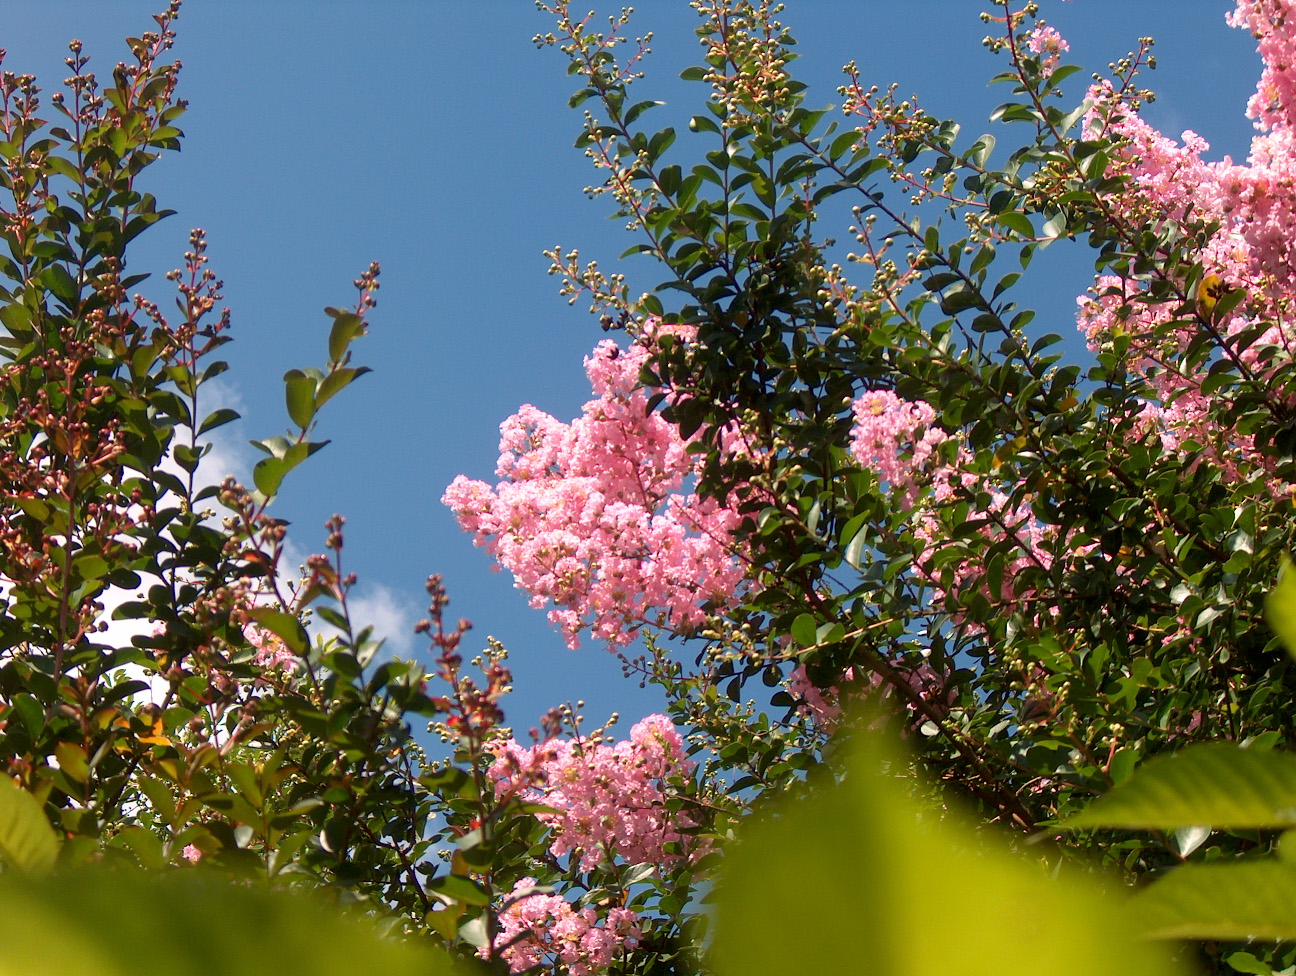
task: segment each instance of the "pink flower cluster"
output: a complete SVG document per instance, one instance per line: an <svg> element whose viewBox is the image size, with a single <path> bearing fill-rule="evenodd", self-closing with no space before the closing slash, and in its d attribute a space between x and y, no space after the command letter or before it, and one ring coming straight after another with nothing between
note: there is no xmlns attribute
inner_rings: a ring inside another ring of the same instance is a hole
<svg viewBox="0 0 1296 976"><path fill-rule="evenodd" d="M682 739L667 717L653 714L633 726L629 740L610 745L570 740L552 740L525 748L514 740L497 745L497 758L490 771L500 793L519 793L528 800L551 807L556 812L536 814L552 831L550 850L555 857L574 856L584 872L619 859L629 863L671 864L681 858L692 839L684 832L695 825L687 813L671 811L666 804L668 781L692 775L692 765L684 756Z"/></svg>
<svg viewBox="0 0 1296 976"><path fill-rule="evenodd" d="M734 553L733 533L741 517L712 498L701 498L687 488L697 469L676 427L648 410L648 393L639 383L639 373L650 352L642 343L624 349L604 340L584 362L596 398L585 404L581 416L567 425L528 404L502 424L497 487L459 475L442 496L461 524L515 579L537 608L553 602L549 620L559 626L569 647L579 647L579 634L586 628L610 646L630 644L640 627L647 625L687 634L705 622L708 608L728 606L741 591L745 573Z"/></svg>
<svg viewBox="0 0 1296 976"><path fill-rule="evenodd" d="M967 518L985 521L979 533L989 542L1009 542L1017 551L1005 568L1001 591L988 594L991 599L1010 601L1030 595L1014 585L1016 576L1028 566L1049 567L1052 557L1046 546L1052 531L1036 520L1027 504L1010 505L1009 497L971 472L971 454L957 442L949 452L940 448L953 437L934 425L935 412L928 403L904 400L889 390L864 393L853 405L855 421L849 450L856 461L888 485L894 498L912 513L912 535L921 548L916 563L919 575L950 597L971 586L985 586L985 565L967 560L937 567L933 559L947 535L938 514L941 507L954 499L972 502L981 494L989 497L988 507L970 509Z"/></svg>
<svg viewBox="0 0 1296 976"><path fill-rule="evenodd" d="M1186 363L1184 353L1201 329L1200 319L1217 334L1217 357L1228 357L1262 387L1279 357L1290 358L1296 333L1291 311L1296 290L1296 7L1290 0L1239 0L1229 24L1249 29L1257 38L1265 69L1248 111L1259 129L1246 165L1203 160L1209 144L1189 130L1178 143L1152 128L1105 82L1091 87L1087 131L1117 140L1111 171L1130 180L1130 191L1110 198L1117 219L1126 226L1158 228L1170 221L1218 225L1198 256L1202 266L1201 284L1185 297L1198 305L1198 318L1177 315L1171 304L1139 301L1143 283L1108 275L1099 277L1089 295L1079 298L1079 325L1095 349L1119 335L1131 339L1131 366L1149 382L1156 400L1145 409L1141 430L1158 434L1166 448L1200 455L1240 478L1244 469L1269 467L1251 437L1220 428L1213 419L1216 398L1202 394L1200 386L1211 360L1197 366ZM1215 315L1211 309L1220 296L1241 290L1246 300L1228 315ZM1233 340L1259 323L1267 325L1260 339L1242 350Z"/></svg>
<svg viewBox="0 0 1296 976"><path fill-rule="evenodd" d="M298 656L287 647L281 638L264 628L254 624L250 624L244 627L244 636L255 649L253 661L256 665L269 669L291 670L301 662Z"/></svg>
<svg viewBox="0 0 1296 976"><path fill-rule="evenodd" d="M593 908L577 909L560 896L535 893L518 895L537 884L534 878L523 878L514 887L514 900L499 916L500 931L495 940L495 946L513 973L524 972L555 963L563 964L570 976L592 976L603 973L621 949L634 948L642 934L637 914L629 909L614 907L608 909L604 924L600 925L597 913Z"/></svg>
<svg viewBox="0 0 1296 976"><path fill-rule="evenodd" d="M1046 77L1052 74L1056 68L1061 54L1070 50L1069 44L1054 27L1037 26L1028 34L1027 45L1032 54L1043 55L1041 62L1041 72Z"/></svg>
<svg viewBox="0 0 1296 976"><path fill-rule="evenodd" d="M803 665L797 665L789 676L787 684L789 693L798 700L797 710L812 722L815 727L830 735L835 729L842 713L840 689L835 685L822 689L811 681ZM842 678L846 681L853 679L853 669L847 669Z"/></svg>
<svg viewBox="0 0 1296 976"><path fill-rule="evenodd" d="M1248 117L1255 119L1257 128L1289 131L1296 127L1296 27L1292 23L1296 8L1290 0L1238 0L1237 7L1227 18L1230 26L1247 29L1258 41L1258 47L1264 66L1261 78L1248 106Z"/></svg>
<svg viewBox="0 0 1296 976"><path fill-rule="evenodd" d="M930 482L933 455L949 435L934 425L935 412L931 406L921 401L904 401L891 391L871 391L858 398L853 405L855 424L851 435L850 452L861 465L871 470L895 492L899 492L909 506L914 504L923 487Z"/></svg>

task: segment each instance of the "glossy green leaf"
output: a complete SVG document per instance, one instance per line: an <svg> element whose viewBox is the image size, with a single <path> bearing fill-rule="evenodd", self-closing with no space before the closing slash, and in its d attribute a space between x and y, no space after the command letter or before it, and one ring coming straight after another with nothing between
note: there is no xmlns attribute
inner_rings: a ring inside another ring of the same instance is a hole
<svg viewBox="0 0 1296 976"><path fill-rule="evenodd" d="M484 906L489 904L491 899L483 887L478 883L467 877L450 874L431 879L425 886L430 893L448 902L456 902L476 906Z"/></svg>
<svg viewBox="0 0 1296 976"><path fill-rule="evenodd" d="M198 431L199 436L223 425L239 419L240 415L237 411L227 408L221 408L214 411L203 420Z"/></svg>
<svg viewBox="0 0 1296 976"><path fill-rule="evenodd" d="M357 378L371 371L368 367L347 367L334 370L320 382L316 396L315 404L317 409Z"/></svg>
<svg viewBox="0 0 1296 976"><path fill-rule="evenodd" d="M248 443L273 457L282 458L291 448L294 443L281 435L277 435L262 441L253 440Z"/></svg>
<svg viewBox="0 0 1296 976"><path fill-rule="evenodd" d="M1248 828L1296 826L1296 755L1243 748L1235 743L1198 744L1173 755L1154 758L1135 771L1132 777L1095 801L1087 809L1063 822L1063 828L1115 827L1171 830L1196 824L1225 828Z"/></svg>
<svg viewBox="0 0 1296 976"><path fill-rule="evenodd" d="M283 459L271 457L259 460L253 469L253 482L258 491L267 497L275 495L278 491L290 467Z"/></svg>
<svg viewBox="0 0 1296 976"><path fill-rule="evenodd" d="M350 344L357 337L364 334L364 321L353 312L329 308L325 310L334 320L328 340L330 362L334 363L341 362L346 355Z"/></svg>
<svg viewBox="0 0 1296 976"><path fill-rule="evenodd" d="M316 381L299 369L293 369L284 374L286 407L290 418L298 427L305 429L309 427L314 418L316 407L315 401Z"/></svg>
<svg viewBox="0 0 1296 976"><path fill-rule="evenodd" d="M809 613L802 613L794 620L791 627L791 634L796 643L803 647L814 646L817 627L817 619Z"/></svg>
<svg viewBox="0 0 1296 976"><path fill-rule="evenodd" d="M71 304L78 294L77 282L62 264L52 264L42 272L41 279L44 284L57 299L66 304Z"/></svg>
<svg viewBox="0 0 1296 976"><path fill-rule="evenodd" d="M1022 237L1030 239L1036 236L1032 223L1026 215L1017 211L1009 211L998 215L997 222L1002 226L1017 233Z"/></svg>
<svg viewBox="0 0 1296 976"><path fill-rule="evenodd" d="M848 564L857 569L861 568L862 555L869 538L869 532L860 529L851 539L844 551L843 558Z"/></svg>

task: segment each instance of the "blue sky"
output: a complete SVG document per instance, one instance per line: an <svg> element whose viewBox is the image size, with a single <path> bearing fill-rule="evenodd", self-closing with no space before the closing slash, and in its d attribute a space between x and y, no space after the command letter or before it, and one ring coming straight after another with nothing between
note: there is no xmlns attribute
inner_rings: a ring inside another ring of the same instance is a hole
<svg viewBox="0 0 1296 976"><path fill-rule="evenodd" d="M233 318L228 394L246 417L224 449L245 475L254 453L237 445L285 427L281 377L286 369L322 363L328 322L321 307L351 302L351 280L375 258L383 264L381 299L356 358L376 370L325 408L320 431L333 445L291 476L275 506L303 553L322 549L324 520L336 511L348 517L346 562L360 576L362 604L404 653L422 650L406 632L422 612L427 573L444 573L453 602L450 613L474 620L479 644L491 633L510 647L518 690L508 708L510 721L524 730L550 705L583 698L596 725L616 709L630 722L660 707L659 693L624 680L616 660L593 645L570 653L544 619L456 526L438 498L453 476L492 477L500 421L528 401L566 421L589 395L580 360L603 335L595 319L560 298L540 251L558 244L608 265L634 241L581 189L597 177L572 144L581 120L565 103L574 86L557 51L535 49L530 38L550 25L528 0L185 0L174 54L184 63L179 94L190 102L183 150L150 169L147 188L177 214L140 238L131 268L156 272L151 297L165 295L161 273L179 264L190 227L204 227ZM796 70L811 86L810 104L836 104L841 64L855 59L865 80L916 92L930 112L960 120L968 137L992 129L984 120L1009 91L984 85L1001 64L981 47L980 4L968 0L788 0L784 18L801 44ZM1159 68L1144 79L1160 96L1145 115L1170 135L1190 127L1212 142L1212 155L1246 156L1252 129L1242 113L1260 70L1252 38L1222 22L1232 3L1213 0L1046 0L1044 14L1072 43L1069 60L1100 72L1148 33L1156 37ZM63 78L67 40L80 37L102 77L127 53L121 38L146 31L165 0L7 0L1 37L6 70L37 73L48 96ZM676 77L700 56L686 0L648 0L637 7L636 24L656 33L641 96L668 100L654 125L681 124L696 111L704 90ZM1074 299L1092 280L1091 258L1080 247L1051 249L1028 296L1051 332L1074 334ZM645 258L624 263L633 292L649 290L661 277ZM1068 94L1078 101L1086 73L1070 79ZM692 152L684 133L675 151Z"/></svg>

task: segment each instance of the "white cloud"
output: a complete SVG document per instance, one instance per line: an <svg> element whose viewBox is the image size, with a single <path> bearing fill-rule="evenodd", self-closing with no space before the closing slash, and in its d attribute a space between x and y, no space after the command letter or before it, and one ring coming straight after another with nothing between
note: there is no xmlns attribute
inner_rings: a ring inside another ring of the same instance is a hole
<svg viewBox="0 0 1296 976"><path fill-rule="evenodd" d="M251 448L241 435L242 421L236 420L201 435L200 442L209 442L212 448L200 461L195 474L196 482L199 486L220 484L227 476L233 476L241 482L248 483L255 457ZM241 414L245 411L242 399L236 388L218 378L205 383L200 387L196 420L199 424L217 408L229 408ZM169 457L164 460L162 468L183 478L186 473Z"/></svg>
<svg viewBox="0 0 1296 976"><path fill-rule="evenodd" d="M419 608L410 600L383 584L361 582L348 594L347 603L353 627L357 632L372 625L374 638L385 640L380 656L385 658L396 657L409 658L415 650L413 627L419 618ZM336 633L335 629L316 619L318 632L326 636Z"/></svg>

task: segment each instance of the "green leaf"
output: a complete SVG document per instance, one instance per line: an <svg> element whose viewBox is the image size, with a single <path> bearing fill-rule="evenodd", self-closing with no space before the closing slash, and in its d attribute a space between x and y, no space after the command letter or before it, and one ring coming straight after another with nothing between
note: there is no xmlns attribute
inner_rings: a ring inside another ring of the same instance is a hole
<svg viewBox="0 0 1296 976"><path fill-rule="evenodd" d="M642 113L648 109L657 106L665 104L663 101L648 100L636 103L626 110L622 119L622 123L627 126L633 124Z"/></svg>
<svg viewBox="0 0 1296 976"><path fill-rule="evenodd" d="M162 841L149 829L136 825L125 828L113 838L114 845L119 845L130 849L134 854L138 865L147 869L160 870L168 865Z"/></svg>
<svg viewBox="0 0 1296 976"><path fill-rule="evenodd" d="M43 522L49 518L51 509L48 503L38 498L30 498L15 496L4 496L3 500L6 504L13 505L32 518Z"/></svg>
<svg viewBox="0 0 1296 976"><path fill-rule="evenodd" d="M481 885L467 877L447 874L430 880L426 886L428 892L448 903L459 903L476 906L484 906L490 904L490 897Z"/></svg>
<svg viewBox="0 0 1296 976"><path fill-rule="evenodd" d="M41 804L29 793L18 786L7 776L0 776L3 783L0 787L0 860L17 871L29 875L45 874L51 871L57 858L59 847L58 837L44 814Z"/></svg>
<svg viewBox="0 0 1296 976"><path fill-rule="evenodd" d="M20 336L28 334L31 330L31 311L21 304L5 304L0 310L0 324L14 334Z"/></svg>
<svg viewBox="0 0 1296 976"><path fill-rule="evenodd" d="M971 164L983 169L995 145L994 135L984 134L976 141L968 152L966 157Z"/></svg>
<svg viewBox="0 0 1296 976"><path fill-rule="evenodd" d="M1018 211L1008 211L997 216L997 223L1009 230L1013 231L1024 238L1032 238L1036 237L1033 225L1026 215Z"/></svg>
<svg viewBox="0 0 1296 976"><path fill-rule="evenodd" d="M1084 873L1064 871L1054 878L1039 861L1013 853L1008 844L951 807L951 799L925 807L920 818L915 798L929 793L910 771L910 764L880 735L869 735L852 749L844 778L812 797L783 807L778 816L751 823L728 853L724 876L717 892L714 968L719 976L765 976L862 971L878 976L928 976L932 973L996 976L1048 973L1052 976L1160 976L1179 972L1162 948L1140 939L1133 920L1116 891L1105 890ZM961 895L945 906L940 891L953 878Z"/></svg>
<svg viewBox="0 0 1296 976"><path fill-rule="evenodd" d="M1262 858L1243 862L1217 862L1181 866L1137 894L1131 904L1153 937L1170 939L1271 940L1294 940L1296 933L1296 864L1279 858Z"/></svg>
<svg viewBox="0 0 1296 976"><path fill-rule="evenodd" d="M60 742L55 747L55 756L58 762L60 770L76 783L85 783L89 775L88 761L85 749L81 745L70 742Z"/></svg>
<svg viewBox="0 0 1296 976"><path fill-rule="evenodd" d="M274 458L282 459L294 444L283 436L275 436L262 441L251 440L249 443Z"/></svg>
<svg viewBox="0 0 1296 976"><path fill-rule="evenodd" d="M1198 825L1226 828L1254 828L1296 826L1296 755L1244 748L1232 742L1196 744L1174 755L1156 757L1137 770L1129 780L1117 786L1080 813L1062 822L1065 829L1106 827L1173 830L1177 828Z"/></svg>
<svg viewBox="0 0 1296 976"><path fill-rule="evenodd" d="M1289 559L1284 558L1277 584L1267 597L1265 603L1265 618L1272 630L1281 640L1289 655L1296 657L1296 573Z"/></svg>
<svg viewBox="0 0 1296 976"><path fill-rule="evenodd" d="M299 369L293 369L284 374L286 406L290 418L299 428L306 429L312 423L316 411L315 394L317 384L315 380Z"/></svg>
<svg viewBox="0 0 1296 976"><path fill-rule="evenodd" d="M253 480L257 490L267 497L272 496L278 492L283 480L291 466L281 459L272 457L261 459L253 468Z"/></svg>
<svg viewBox="0 0 1296 976"><path fill-rule="evenodd" d="M227 408L221 408L214 411L203 420L198 431L199 436L205 433L223 425L239 419L240 415L237 411Z"/></svg>
<svg viewBox="0 0 1296 976"><path fill-rule="evenodd" d="M369 367L348 367L337 369L328 374L319 385L315 401L315 406L317 410L337 393L359 377L371 371Z"/></svg>
<svg viewBox="0 0 1296 976"><path fill-rule="evenodd" d="M793 622L791 628L791 634L796 643L802 647L812 647L816 642L817 621L814 616L808 613L801 613Z"/></svg>
<svg viewBox="0 0 1296 976"><path fill-rule="evenodd" d="M357 336L365 335L364 322L359 316L352 312L326 307L325 312L335 319L328 338L330 363L340 363L346 355L350 344Z"/></svg>
<svg viewBox="0 0 1296 976"><path fill-rule="evenodd" d="M287 647L296 654L305 656L310 639L299 619L293 614L262 607L249 610L248 614L256 623L282 639Z"/></svg>
<svg viewBox="0 0 1296 976"><path fill-rule="evenodd" d="M1050 240L1054 239L1067 232L1068 222L1066 212L1060 211L1048 219L1043 226L1041 232L1041 236Z"/></svg>
<svg viewBox="0 0 1296 976"><path fill-rule="evenodd" d="M52 264L39 275L42 282L56 298L65 304L70 306L79 293L76 281L64 266L60 264Z"/></svg>
<svg viewBox="0 0 1296 976"><path fill-rule="evenodd" d="M0 879L0 912L12 928L5 939L4 973L37 973L49 969L52 947L56 947L59 970L84 976L138 976L140 972L184 973L188 976L275 976L287 972L310 973L314 976L350 976L363 972L380 972L387 976L447 976L455 971L447 957L420 942L381 936L372 921L357 915L346 916L319 898L222 882L200 869L151 872L84 870L37 882L6 875Z"/></svg>
<svg viewBox="0 0 1296 976"><path fill-rule="evenodd" d="M844 560L855 569L861 569L862 554L869 540L869 532L861 528L851 539L845 548L843 556Z"/></svg>

